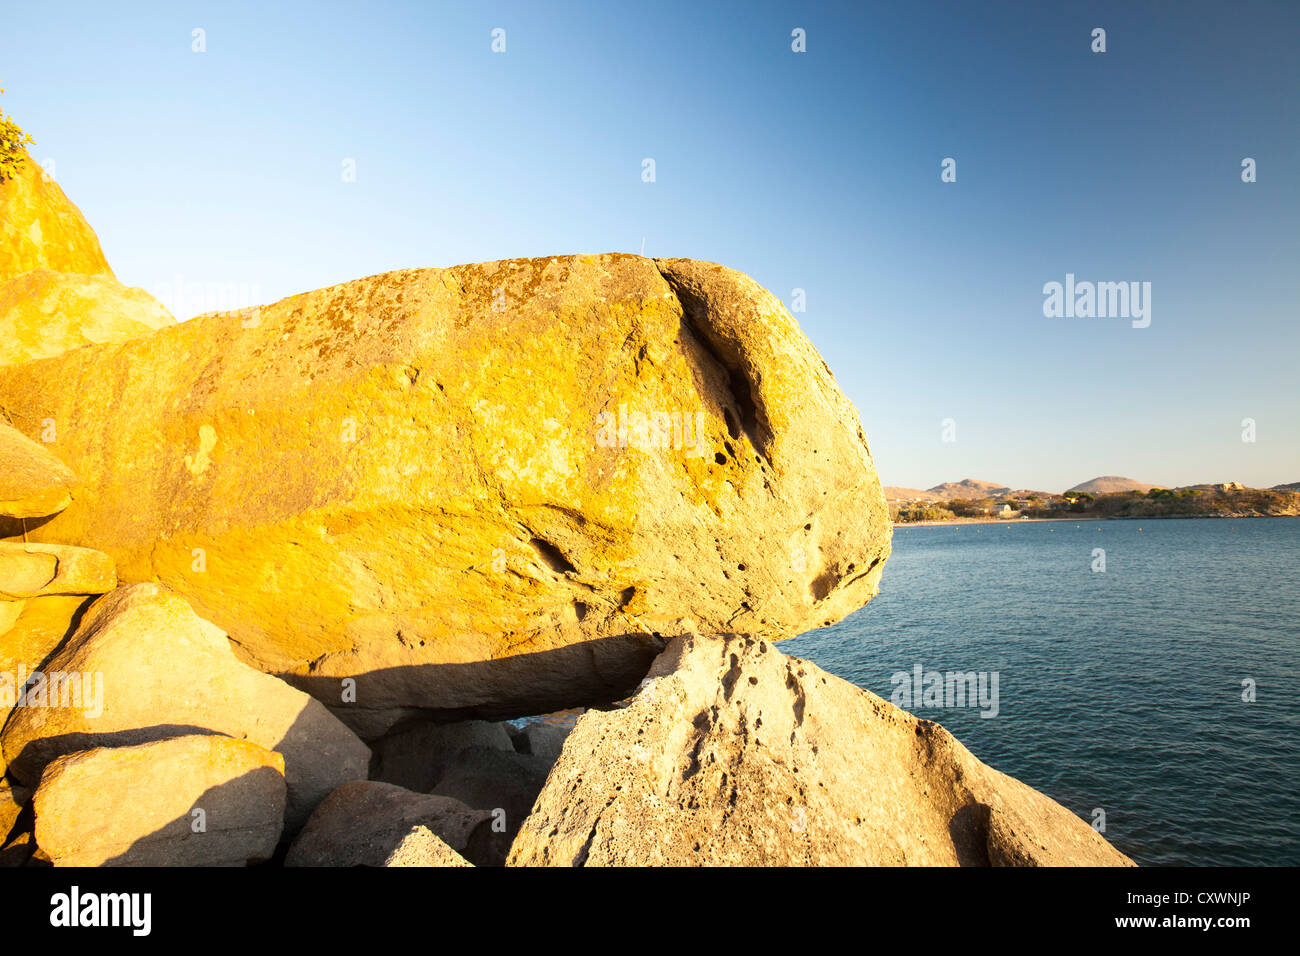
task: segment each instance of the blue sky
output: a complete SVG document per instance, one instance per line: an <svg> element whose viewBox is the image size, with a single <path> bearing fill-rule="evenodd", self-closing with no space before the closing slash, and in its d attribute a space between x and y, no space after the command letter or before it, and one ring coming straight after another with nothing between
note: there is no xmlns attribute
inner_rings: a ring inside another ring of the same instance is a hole
<svg viewBox="0 0 1300 956"><path fill-rule="evenodd" d="M790 304L794 288L806 289L807 310L796 316L858 408L885 483L921 487L966 476L1055 491L1103 473L1167 484L1235 480L1258 486L1300 480L1300 308L1295 284L1300 260L1300 4L1144 1L1129 3L229 3L19 4L5 11L0 39L0 104L35 136L34 157L53 161L58 180L94 227L120 280L155 291L184 283L242 286L264 301L391 269L572 252L630 251L713 260L747 272ZM1080 280L1151 282L1151 326L1137 330L1124 318L1045 318L1043 286L1070 272ZM943 158L957 160L957 182L940 182ZM1241 182L1242 158L1256 159L1258 181ZM1106 29L1106 53L1091 52L1093 28ZM807 53L791 51L793 28L806 30ZM493 54L491 30L506 29L506 52ZM656 160L656 182L641 182L643 158ZM1242 442L1242 419L1255 420L1256 442ZM206 53L192 52L194 28L205 30ZM343 182L342 162L356 160L356 182ZM942 420L954 420L956 441L942 441Z"/></svg>

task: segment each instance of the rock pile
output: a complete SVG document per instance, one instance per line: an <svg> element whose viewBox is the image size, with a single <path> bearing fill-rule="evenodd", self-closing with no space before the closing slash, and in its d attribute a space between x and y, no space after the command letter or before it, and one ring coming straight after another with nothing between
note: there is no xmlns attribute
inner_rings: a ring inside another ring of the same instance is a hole
<svg viewBox="0 0 1300 956"><path fill-rule="evenodd" d="M891 546L887 509L857 414L781 302L743 275L715 264L622 255L567 256L389 273L294 297L247 313L207 315L178 326L150 297L117 284L89 227L54 183L29 162L23 176L0 185L0 864L13 865L209 865L372 866L752 864L1123 865L1130 862L1061 805L982 764L944 730L776 650L771 642L839 619L874 596ZM567 724L515 720L552 710L587 708Z"/></svg>

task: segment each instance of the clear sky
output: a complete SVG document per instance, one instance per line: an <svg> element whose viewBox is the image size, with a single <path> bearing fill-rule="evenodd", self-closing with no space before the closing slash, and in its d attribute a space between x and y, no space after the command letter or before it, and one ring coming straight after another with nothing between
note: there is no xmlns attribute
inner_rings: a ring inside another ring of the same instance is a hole
<svg viewBox="0 0 1300 956"><path fill-rule="evenodd" d="M972 3L356 2L340 3L13 3L0 18L0 104L37 138L33 150L89 219L121 281L157 292L183 283L242 288L260 302L392 269L561 253L625 251L713 260L747 272L788 303L803 288L807 311L795 314L859 409L884 482L919 488L964 476L1053 491L1104 473L1164 484L1233 480L1263 486L1300 479L1300 108L1300 4L1289 2ZM1151 282L1149 328L1122 318L1045 317L1043 286L1072 274L1080 281ZM941 160L956 159L956 182L941 182ZM1257 182L1242 182L1242 158L1256 160ZM1092 53L1094 27L1106 29L1106 52ZM793 29L806 30L806 53L791 50ZM492 52L492 29L505 29L505 53ZM655 159L655 182L642 182L642 159ZM1244 418L1255 420L1256 441L1242 442ZM343 181L344 160L355 160L355 182ZM194 29L202 29L206 52L194 53Z"/></svg>

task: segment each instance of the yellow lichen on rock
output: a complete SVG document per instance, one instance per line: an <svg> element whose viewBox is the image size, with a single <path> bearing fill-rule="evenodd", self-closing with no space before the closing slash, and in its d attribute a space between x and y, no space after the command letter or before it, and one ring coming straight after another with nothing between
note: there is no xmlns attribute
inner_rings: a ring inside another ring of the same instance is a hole
<svg viewBox="0 0 1300 956"><path fill-rule="evenodd" d="M75 475L49 451L0 418L0 518L19 519L42 517L59 512L69 504L76 485Z"/></svg>
<svg viewBox="0 0 1300 956"><path fill-rule="evenodd" d="M56 452L94 491L33 532L42 541L86 544L114 556L122 581L161 580L229 634L246 660L310 689L359 730L374 734L412 710L509 716L610 699L630 690L667 637L696 629L788 636L838 619L873 597L890 541L886 507L856 413L781 302L743 275L713 264L604 255L493 262L438 270L402 270L308 293L262 308L252 323L235 314L209 315L132 339L0 369L0 404L27 420L58 422ZM343 677L357 678L355 702L342 699Z"/></svg>
<svg viewBox="0 0 1300 956"><path fill-rule="evenodd" d="M13 364L56 355L85 345L121 341L152 330L175 324L175 318L144 289L124 286L110 276L74 274L39 270L0 283L0 365Z"/></svg>
<svg viewBox="0 0 1300 956"><path fill-rule="evenodd" d="M0 282L37 270L46 269L64 272L113 277L97 238L79 210L38 163L25 153L12 179L0 180Z"/></svg>

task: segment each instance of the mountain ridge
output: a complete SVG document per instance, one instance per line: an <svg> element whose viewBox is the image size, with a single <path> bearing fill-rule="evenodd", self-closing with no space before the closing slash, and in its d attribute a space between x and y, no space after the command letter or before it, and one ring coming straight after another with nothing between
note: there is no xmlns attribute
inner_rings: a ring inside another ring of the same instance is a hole
<svg viewBox="0 0 1300 956"><path fill-rule="evenodd" d="M1012 487L1000 483L969 478L946 482L924 489L886 485L883 489L887 500L894 502L921 501L943 502L958 499L984 498L1001 499L1023 499L1029 497L1053 497L1073 492L1095 495L1129 491L1148 492L1156 488L1191 488L1236 487L1245 489L1249 487L1233 481L1170 486L1143 482L1135 479L1113 475L1102 475L1077 484L1060 493ZM1300 490L1300 482L1276 484L1260 490Z"/></svg>

